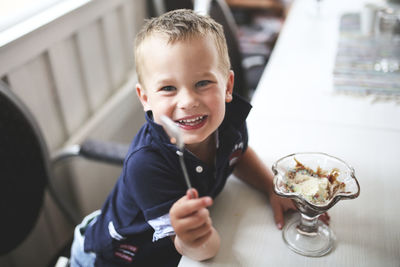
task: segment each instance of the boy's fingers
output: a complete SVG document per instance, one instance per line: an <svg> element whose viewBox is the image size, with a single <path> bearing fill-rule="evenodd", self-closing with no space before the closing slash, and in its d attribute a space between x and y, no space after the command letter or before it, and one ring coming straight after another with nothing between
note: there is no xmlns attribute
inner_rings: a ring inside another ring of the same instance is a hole
<svg viewBox="0 0 400 267"><path fill-rule="evenodd" d="M190 216L180 218L179 222L179 226L183 228L188 230L192 230L201 227L204 223L212 225L211 224L211 220L209 216L209 211L204 208Z"/></svg>
<svg viewBox="0 0 400 267"><path fill-rule="evenodd" d="M319 219L327 225L329 225L330 219L330 215L329 217L328 213L324 212L326 213L321 214L319 218Z"/></svg>
<svg viewBox="0 0 400 267"><path fill-rule="evenodd" d="M274 214L274 218L276 225L279 228L277 229L282 229L284 224L283 210L282 209L280 205L274 205L272 206Z"/></svg>
<svg viewBox="0 0 400 267"><path fill-rule="evenodd" d="M188 231L187 234L188 235L190 235L193 240L196 239L197 239L204 235L210 231L212 226L211 222L208 219L207 221L195 228Z"/></svg>
<svg viewBox="0 0 400 267"><path fill-rule="evenodd" d="M179 206L174 209L175 215L177 217L184 217L189 215L201 209L212 205L213 201L212 202L212 198L207 196L207 197L198 198L192 199L187 200L189 201L180 201L176 203Z"/></svg>

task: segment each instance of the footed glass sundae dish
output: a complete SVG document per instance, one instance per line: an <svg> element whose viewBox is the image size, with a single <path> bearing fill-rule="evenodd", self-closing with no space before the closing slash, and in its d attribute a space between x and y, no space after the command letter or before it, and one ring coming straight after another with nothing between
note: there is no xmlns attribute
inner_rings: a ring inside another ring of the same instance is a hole
<svg viewBox="0 0 400 267"><path fill-rule="evenodd" d="M307 152L303 153L297 153L286 156L278 160L273 164L272 169L274 176L274 189L275 193L282 197L291 198L301 214L300 218L288 222L282 230L283 238L286 244L294 251L303 255L316 257L326 255L332 248L335 241L335 236L329 226L318 220L319 216L324 213L341 199L353 199L359 196L360 190L359 184L355 176L354 169L342 160L324 153L312 152Z"/></svg>

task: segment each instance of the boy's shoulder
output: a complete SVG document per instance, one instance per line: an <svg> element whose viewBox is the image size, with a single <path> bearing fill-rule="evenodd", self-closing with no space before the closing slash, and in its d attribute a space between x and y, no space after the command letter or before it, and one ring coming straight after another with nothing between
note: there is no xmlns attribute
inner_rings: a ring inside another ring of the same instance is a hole
<svg viewBox="0 0 400 267"><path fill-rule="evenodd" d="M154 127L154 123L146 122L141 128L136 135L131 144L125 159L125 165L127 165L131 168L136 166L142 168L146 168L147 163L158 162L160 165L163 161L167 164L170 163L172 155L174 155L174 146L170 144L164 132L156 127Z"/></svg>
<svg viewBox="0 0 400 267"><path fill-rule="evenodd" d="M146 122L140 129L137 133L132 141L126 157L127 158L139 156L143 154L151 154L155 153L160 152L160 148L164 147L164 142L160 139L159 134L149 122Z"/></svg>

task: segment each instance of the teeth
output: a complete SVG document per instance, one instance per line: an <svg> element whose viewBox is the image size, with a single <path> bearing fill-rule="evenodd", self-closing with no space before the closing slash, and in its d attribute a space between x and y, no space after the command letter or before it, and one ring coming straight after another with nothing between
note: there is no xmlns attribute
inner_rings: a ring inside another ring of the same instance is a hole
<svg viewBox="0 0 400 267"><path fill-rule="evenodd" d="M203 116L200 116L190 119L183 120L179 120L179 123L193 123L197 121L201 120L205 117Z"/></svg>

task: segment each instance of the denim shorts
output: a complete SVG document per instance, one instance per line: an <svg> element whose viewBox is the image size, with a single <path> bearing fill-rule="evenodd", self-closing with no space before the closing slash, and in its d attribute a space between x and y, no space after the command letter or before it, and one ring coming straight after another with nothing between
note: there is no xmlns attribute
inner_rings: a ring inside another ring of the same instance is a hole
<svg viewBox="0 0 400 267"><path fill-rule="evenodd" d="M82 223L76 226L74 232L74 238L71 249L70 266L73 267L87 267L94 266L96 258L96 254L92 252L84 252L84 235L86 228L96 222L97 218L101 212L99 209L86 216L83 220Z"/></svg>

